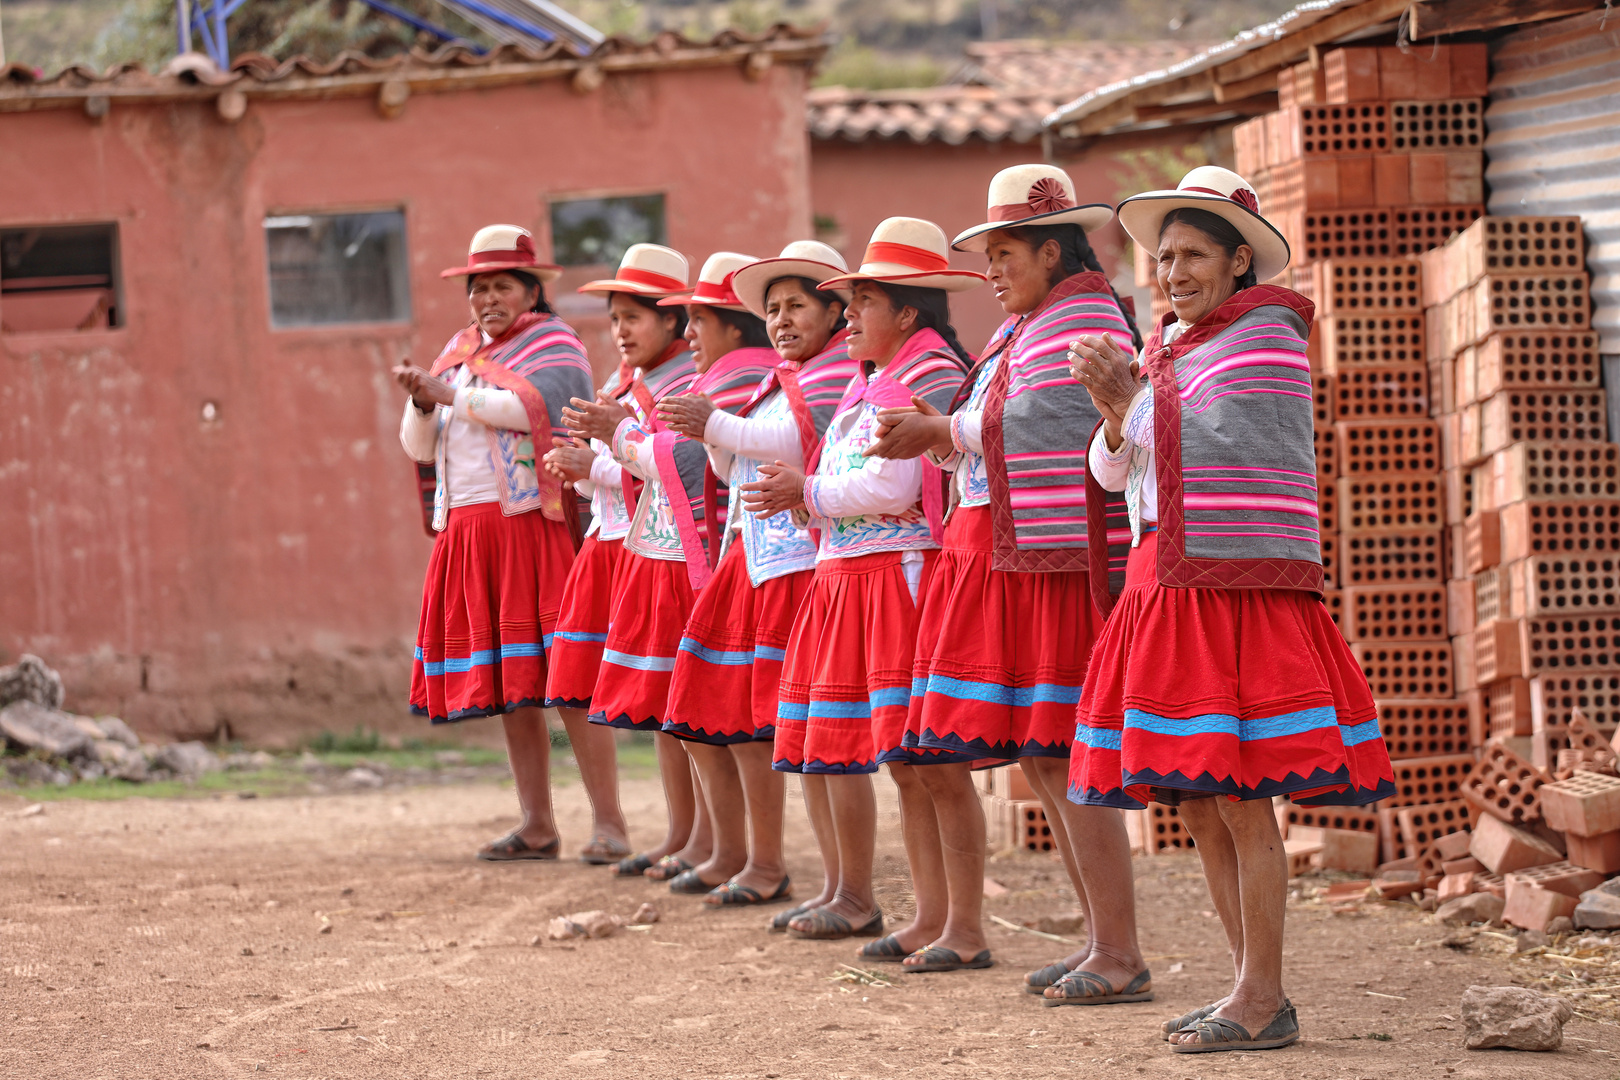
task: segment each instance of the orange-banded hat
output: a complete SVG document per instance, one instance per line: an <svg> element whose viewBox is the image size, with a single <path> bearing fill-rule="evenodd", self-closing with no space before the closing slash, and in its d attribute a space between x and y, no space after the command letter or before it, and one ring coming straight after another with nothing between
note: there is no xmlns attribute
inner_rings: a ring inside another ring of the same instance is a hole
<svg viewBox="0 0 1620 1080"><path fill-rule="evenodd" d="M539 261L532 234L522 227L511 225L491 225L480 229L473 238L469 249L467 265L441 271L441 277L446 278L512 270L522 270L531 273L543 282L552 281L562 273L562 267Z"/></svg>
<svg viewBox="0 0 1620 1080"><path fill-rule="evenodd" d="M638 243L627 248L613 278L590 281L578 288L579 293L600 293L623 292L652 297L662 297L688 290L689 264L685 256L671 247L649 243Z"/></svg>
<svg viewBox="0 0 1620 1080"><path fill-rule="evenodd" d="M733 289L745 307L755 315L765 317L766 296L769 284L783 278L800 278L819 283L827 274L844 274L849 271L845 260L837 250L822 242L811 240L789 242L778 257L756 261L735 272L732 282ZM835 290L847 304L850 290L845 286Z"/></svg>
<svg viewBox="0 0 1620 1080"><path fill-rule="evenodd" d="M863 280L898 284L956 292L973 288L987 281L985 275L976 272L950 269L949 250L944 232L934 222L908 217L891 217L879 223L868 243L859 270L822 281L818 286L825 290L845 288Z"/></svg>
<svg viewBox="0 0 1620 1080"><path fill-rule="evenodd" d="M659 306L706 306L741 312L748 310L732 287L732 278L737 271L758 260L753 256L730 252L715 252L704 261L695 290L687 294L668 296L658 301Z"/></svg>

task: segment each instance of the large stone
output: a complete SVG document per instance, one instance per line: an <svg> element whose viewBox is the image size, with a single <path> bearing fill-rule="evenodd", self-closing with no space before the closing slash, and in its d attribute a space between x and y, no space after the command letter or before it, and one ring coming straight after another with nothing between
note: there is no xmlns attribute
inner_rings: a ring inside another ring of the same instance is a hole
<svg viewBox="0 0 1620 1080"><path fill-rule="evenodd" d="M193 777L223 769L223 762L200 742L192 741L167 745L160 748L154 756L152 764L157 767L167 769L178 776Z"/></svg>
<svg viewBox="0 0 1620 1080"><path fill-rule="evenodd" d="M1467 926L1473 923L1490 923L1500 921L1506 901L1488 892L1479 892L1451 900L1440 906L1436 913L1437 920L1445 925L1457 927Z"/></svg>
<svg viewBox="0 0 1620 1080"><path fill-rule="evenodd" d="M1465 1026L1465 1047L1469 1049L1499 1048L1532 1051L1551 1051L1561 1047L1564 1025L1573 1015L1572 1007L1565 1000L1520 987L1473 985L1463 993L1461 1017Z"/></svg>
<svg viewBox="0 0 1620 1080"><path fill-rule="evenodd" d="M52 756L67 758L85 753L91 745L91 737L80 729L73 716L29 699L15 701L0 710L0 732L5 738L26 750L36 750Z"/></svg>
<svg viewBox="0 0 1620 1080"><path fill-rule="evenodd" d="M37 656L25 653L16 665L0 667L0 707L19 701L30 701L49 709L59 709L64 699L64 689L60 675Z"/></svg>
<svg viewBox="0 0 1620 1080"><path fill-rule="evenodd" d="M1613 879L1584 893L1579 897L1579 903L1571 916L1575 929L1602 929L1607 930L1620 928L1620 879Z"/></svg>
<svg viewBox="0 0 1620 1080"><path fill-rule="evenodd" d="M96 723L105 738L117 741L130 748L138 748L140 744L139 736L123 721L116 717L103 717L97 719Z"/></svg>

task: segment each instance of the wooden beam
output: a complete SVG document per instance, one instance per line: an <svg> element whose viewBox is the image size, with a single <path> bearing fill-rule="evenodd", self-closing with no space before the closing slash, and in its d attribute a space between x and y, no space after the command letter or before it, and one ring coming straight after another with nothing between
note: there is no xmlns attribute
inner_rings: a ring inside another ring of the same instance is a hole
<svg viewBox="0 0 1620 1080"><path fill-rule="evenodd" d="M1215 82L1224 84L1238 82L1296 61L1307 54L1311 47L1328 44L1349 33L1399 17L1408 8L1408 0L1368 0L1362 3L1331 15L1297 32L1255 49L1214 69Z"/></svg>
<svg viewBox="0 0 1620 1080"><path fill-rule="evenodd" d="M1272 92L1259 94L1248 98L1220 103L1206 101L1160 106L1142 106L1136 110L1135 121L1138 125L1152 123L1176 123L1223 118L1227 120L1239 119L1274 111L1277 107L1277 95Z"/></svg>
<svg viewBox="0 0 1620 1080"><path fill-rule="evenodd" d="M1413 41L1451 34L1543 21L1577 14L1603 7L1601 0L1429 0L1410 5L1409 34Z"/></svg>
<svg viewBox="0 0 1620 1080"><path fill-rule="evenodd" d="M1216 83L1213 88L1214 100L1219 103L1234 102L1269 92L1274 92L1278 89L1279 72L1276 68L1247 79L1227 84Z"/></svg>

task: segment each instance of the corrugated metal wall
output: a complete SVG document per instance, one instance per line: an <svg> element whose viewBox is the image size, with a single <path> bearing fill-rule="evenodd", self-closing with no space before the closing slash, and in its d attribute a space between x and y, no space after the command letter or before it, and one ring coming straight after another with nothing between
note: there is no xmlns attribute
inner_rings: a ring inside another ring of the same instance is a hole
<svg viewBox="0 0 1620 1080"><path fill-rule="evenodd" d="M1585 225L1594 309L1593 326L1599 332L1609 404L1610 432L1620 431L1620 277L1620 7L1607 16L1601 11L1529 27L1493 43L1489 106L1486 112L1488 207L1490 215L1581 215Z"/></svg>

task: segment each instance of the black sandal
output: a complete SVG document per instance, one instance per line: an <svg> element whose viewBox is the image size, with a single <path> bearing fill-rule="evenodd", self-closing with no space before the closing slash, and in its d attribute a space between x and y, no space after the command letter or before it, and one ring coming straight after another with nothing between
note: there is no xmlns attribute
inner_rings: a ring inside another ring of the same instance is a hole
<svg viewBox="0 0 1620 1080"><path fill-rule="evenodd" d="M669 888L671 892L679 894L698 895L706 894L718 887L703 881L699 873L694 867L683 871L669 881Z"/></svg>
<svg viewBox="0 0 1620 1080"><path fill-rule="evenodd" d="M910 955L910 951L900 944L894 935L886 935L863 946L858 954L860 959L883 963L900 963L906 956Z"/></svg>
<svg viewBox="0 0 1620 1080"><path fill-rule="evenodd" d="M693 869L693 864L675 855L667 855L659 859L646 869L643 876L653 880L663 881L672 879L689 870Z"/></svg>
<svg viewBox="0 0 1620 1080"><path fill-rule="evenodd" d="M1171 1036L1181 1031L1192 1027L1196 1022L1209 1016L1229 999L1223 998L1221 1000L1190 1011L1175 1019L1164 1022L1161 1026L1161 1037L1168 1042Z"/></svg>
<svg viewBox="0 0 1620 1080"><path fill-rule="evenodd" d="M537 848L530 845L515 832L486 845L475 854L477 859L487 861L555 861L559 858L560 848L560 838L554 839L547 844Z"/></svg>
<svg viewBox="0 0 1620 1080"><path fill-rule="evenodd" d="M580 851L579 862L589 865L604 865L617 862L632 853L627 844L602 835L595 835Z"/></svg>
<svg viewBox="0 0 1620 1080"><path fill-rule="evenodd" d="M919 964L902 964L902 970L906 973L949 972L953 971L988 968L994 964L989 948L964 961L959 953L943 946L931 945L909 954L924 961Z"/></svg>
<svg viewBox="0 0 1620 1080"><path fill-rule="evenodd" d="M634 877L644 875L646 871L654 865L654 860L649 856L643 853L619 861L616 865L615 870L616 876Z"/></svg>
<svg viewBox="0 0 1620 1080"><path fill-rule="evenodd" d="M1024 992L1038 996L1044 996L1044 990L1057 982L1071 971L1064 961L1059 960L1035 971L1026 974L1024 982Z"/></svg>
<svg viewBox="0 0 1620 1080"><path fill-rule="evenodd" d="M1115 990L1104 977L1077 969L1057 981L1049 988L1061 991L1060 997L1043 996L1044 1004L1049 1007L1068 1005L1101 1005L1152 1001L1154 996L1150 969L1145 969L1132 979L1123 989ZM1080 988L1080 993L1070 994L1069 989Z"/></svg>
<svg viewBox="0 0 1620 1080"><path fill-rule="evenodd" d="M775 914L768 925L768 931L785 933L788 929L788 924L794 919L820 906L820 904L806 903Z"/></svg>
<svg viewBox="0 0 1620 1080"><path fill-rule="evenodd" d="M1300 1034L1295 1009L1287 1000L1266 1027L1257 1034L1252 1034L1241 1025L1228 1019L1211 1015L1197 1021L1187 1031L1197 1036L1197 1041L1171 1043L1171 1050L1177 1053L1198 1053L1278 1049L1290 1045L1298 1040Z"/></svg>
<svg viewBox="0 0 1620 1080"><path fill-rule="evenodd" d="M776 890L769 896L764 896L753 888L730 881L724 883L709 890L704 900L705 906L714 907L756 905L791 899L791 880L785 875Z"/></svg>
<svg viewBox="0 0 1620 1080"><path fill-rule="evenodd" d="M810 930L800 930L790 924L787 931L791 937L809 940L837 940L857 936L876 936L882 934L883 914L879 909L868 922L859 928L854 928L848 919L824 908L817 908L805 913L798 919L812 923Z"/></svg>

